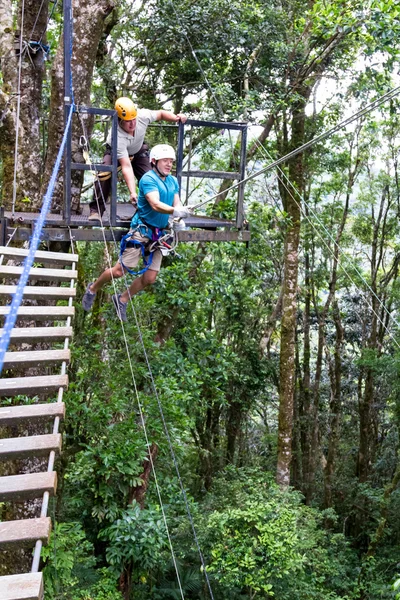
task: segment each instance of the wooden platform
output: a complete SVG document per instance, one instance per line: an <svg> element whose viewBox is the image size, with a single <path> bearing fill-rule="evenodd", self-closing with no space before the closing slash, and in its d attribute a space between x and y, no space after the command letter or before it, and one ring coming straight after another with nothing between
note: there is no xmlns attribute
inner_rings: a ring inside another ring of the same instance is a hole
<svg viewBox="0 0 400 600"><path fill-rule="evenodd" d="M18 459L30 459L29 464L38 465L36 458L46 459L40 472L30 473L17 473L0 478L0 502L21 503L30 500L42 500L40 518L0 522L0 549L20 549L34 546L32 572L0 577L0 600L43 600L43 577L39 570L41 546L49 541L52 520L47 516L48 498L57 492L57 475L54 469L54 458L62 449L62 436L58 428L65 415L63 392L69 383L66 367L70 360L69 342L73 333L71 322L75 312L72 303L76 293L77 269L78 255L39 251L35 255L35 263L24 291L22 305L18 308L16 324L11 333L9 350L5 353L2 376L0 382L0 426L5 434L0 440L0 461L11 461L18 466ZM23 262L29 251L25 249L0 246L2 261L0 265L0 278L4 282L0 287L0 295L7 296L7 302L16 290L14 283L22 273L23 267L14 265ZM0 306L0 317L5 320L10 310L9 306ZM12 437L16 431L35 431L35 435ZM34 348L39 343L43 349L37 350L15 347L22 343ZM26 398L41 395L41 402L26 403ZM16 404L2 398L21 397L21 404ZM56 306L57 300L61 300L69 306ZM14 264L8 265L7 260L12 260ZM24 369L31 370L23 376Z"/></svg>

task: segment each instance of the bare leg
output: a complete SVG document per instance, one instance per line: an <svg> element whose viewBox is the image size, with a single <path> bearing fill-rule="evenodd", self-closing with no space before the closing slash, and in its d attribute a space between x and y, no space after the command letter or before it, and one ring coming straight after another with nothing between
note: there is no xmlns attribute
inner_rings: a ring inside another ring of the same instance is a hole
<svg viewBox="0 0 400 600"><path fill-rule="evenodd" d="M122 265L118 261L112 268L106 269L94 283L89 288L92 293L97 293L105 284L109 282L114 278L116 279L122 277L124 272Z"/></svg>
<svg viewBox="0 0 400 600"><path fill-rule="evenodd" d="M158 273L158 271L148 269L139 277L135 279L129 288L129 290L127 290L121 294L120 299L121 302L126 303L129 301L129 297L131 297L135 295L146 287L153 284L156 280ZM105 275L106 271L102 274ZM100 281L101 277L97 280ZM98 284L96 282L94 285Z"/></svg>

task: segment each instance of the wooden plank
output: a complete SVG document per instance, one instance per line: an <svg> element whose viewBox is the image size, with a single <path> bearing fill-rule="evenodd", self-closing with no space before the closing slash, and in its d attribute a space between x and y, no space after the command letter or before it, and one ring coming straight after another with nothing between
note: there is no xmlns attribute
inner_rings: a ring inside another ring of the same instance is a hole
<svg viewBox="0 0 400 600"><path fill-rule="evenodd" d="M43 596L43 573L27 573L25 574L12 575L0 577L0 598L3 600L42 600Z"/></svg>
<svg viewBox="0 0 400 600"><path fill-rule="evenodd" d="M5 522L0 522L0 548L5 549L12 548L16 546L21 547L28 547L33 546L40 539L44 544L48 543L51 530L51 519L47 517L31 519L24 519Z"/></svg>
<svg viewBox="0 0 400 600"><path fill-rule="evenodd" d="M0 502L9 502L11 501L18 502L41 497L45 492L49 492L51 496L55 495L57 487L57 473L54 471L50 472L46 472L0 477Z"/></svg>
<svg viewBox="0 0 400 600"><path fill-rule="evenodd" d="M69 363L71 354L69 349L65 350L55 350L33 351L9 352L5 352L3 366L7 369L17 368L25 366L43 365L48 366L54 365L63 362Z"/></svg>
<svg viewBox="0 0 400 600"><path fill-rule="evenodd" d="M56 282L73 280L77 280L77 271L75 270L58 269L36 268L31 268L29 272L29 278L32 280L55 281ZM0 265L0 277L20 277L23 271L23 266L12 266Z"/></svg>
<svg viewBox="0 0 400 600"><path fill-rule="evenodd" d="M46 456L51 451L60 452L62 443L61 434L49 434L45 435L0 439L0 459L5 460L13 460L19 458L23 458L30 455L37 456Z"/></svg>
<svg viewBox="0 0 400 600"><path fill-rule="evenodd" d="M75 315L75 308L72 306L19 306L17 314L17 318L21 319L38 320L54 320L52 319L62 320ZM7 317L11 306L0 306L0 317Z"/></svg>
<svg viewBox="0 0 400 600"><path fill-rule="evenodd" d="M59 287L51 286L47 287L37 286L26 286L23 291L23 296L33 298L40 298L44 297L49 298L63 298L76 297L76 288L64 287ZM15 294L16 288L18 286L10 285L0 285L0 295L11 295Z"/></svg>
<svg viewBox="0 0 400 600"><path fill-rule="evenodd" d="M202 231L201 229L195 231L189 230L181 232L180 241L185 242L194 242L201 241L210 242L233 241L246 242L250 240L250 231ZM103 242L105 237L106 241L120 241L129 226L129 221L120 223L127 228L113 230L105 229L103 238L103 232L99 229L85 229L81 228L74 231L74 239L77 241L99 241ZM61 236L63 241L70 241L70 236L67 229L65 234L61 229L51 228L47 228L42 231L44 236L47 240L51 240L59 241ZM19 228L14 236L21 241L31 236L31 230ZM226 225L210 222L203 226L209 229L217 227L223 227ZM90 226L99 227L94 220ZM237 226L233 221L231 227ZM193 227L202 227L199 225L193 225ZM185 220L187 225L189 226L188 220ZM4 286L0 286L0 294L1 290Z"/></svg>
<svg viewBox="0 0 400 600"><path fill-rule="evenodd" d="M27 420L32 421L50 419L57 417L63 419L65 415L65 404L61 402L53 402L51 403L26 405L0 407L0 425L6 426L18 424Z"/></svg>
<svg viewBox="0 0 400 600"><path fill-rule="evenodd" d="M51 341L63 340L66 338L71 338L73 333L72 327L29 327L27 328L16 328L12 329L10 338L11 342L40 341L46 342ZM3 333L3 329L0 329L0 338Z"/></svg>
<svg viewBox="0 0 400 600"><path fill-rule="evenodd" d="M47 393L57 391L60 387L66 389L68 386L68 375L53 375L51 376L19 377L20 378L4 378L0 379L0 396L10 396L22 394L30 395L34 395L38 393Z"/></svg>
<svg viewBox="0 0 400 600"><path fill-rule="evenodd" d="M78 262L78 254L73 254L43 251L37 250L35 254L35 262L39 262L57 264L69 264ZM0 256L2 255L6 257L18 260L19 259L23 260L28 254L29 250L27 249L0 246Z"/></svg>

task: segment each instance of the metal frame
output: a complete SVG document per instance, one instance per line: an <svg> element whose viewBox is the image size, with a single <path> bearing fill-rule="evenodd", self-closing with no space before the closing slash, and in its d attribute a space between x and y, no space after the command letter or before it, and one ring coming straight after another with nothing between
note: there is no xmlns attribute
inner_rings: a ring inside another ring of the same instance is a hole
<svg viewBox="0 0 400 600"><path fill-rule="evenodd" d="M185 176L188 180L188 186L190 177L216 178L221 179L229 179L241 181L245 179L247 136L247 123L216 122L188 119L185 124L179 122L178 138L177 145L177 156L176 169L179 186L181 187L182 177ZM206 171L192 170L183 171L183 161L184 141L185 125L197 127L209 127L217 129L237 130L241 132L241 142L239 166L239 172ZM244 219L244 189L245 183L241 183L238 187L236 214L236 225L239 230L243 227Z"/></svg>

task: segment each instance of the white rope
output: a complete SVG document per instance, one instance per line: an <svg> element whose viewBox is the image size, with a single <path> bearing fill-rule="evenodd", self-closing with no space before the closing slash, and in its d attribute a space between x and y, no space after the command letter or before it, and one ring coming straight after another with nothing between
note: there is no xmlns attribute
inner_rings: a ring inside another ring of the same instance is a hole
<svg viewBox="0 0 400 600"><path fill-rule="evenodd" d="M25 0L22 0L21 11L20 45L19 48L19 57L18 78L17 97L16 130L15 148L14 155L14 172L13 185L12 208L12 216L14 216L15 212L16 197L17 187L16 183L17 177L19 134L20 111L21 97L21 82L22 60L23 54L22 50L23 44L24 15Z"/></svg>

